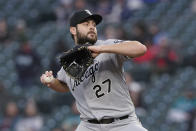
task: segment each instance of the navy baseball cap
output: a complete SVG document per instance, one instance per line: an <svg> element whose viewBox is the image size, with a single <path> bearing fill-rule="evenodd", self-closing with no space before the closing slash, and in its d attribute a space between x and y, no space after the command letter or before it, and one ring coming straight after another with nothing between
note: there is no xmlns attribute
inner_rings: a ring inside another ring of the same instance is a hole
<svg viewBox="0 0 196 131"><path fill-rule="evenodd" d="M70 19L70 27L76 27L76 25L81 23L88 19L91 19L95 21L96 25L98 25L102 20L102 16L97 14L93 14L88 10L80 10L82 11L78 11L73 14Z"/></svg>

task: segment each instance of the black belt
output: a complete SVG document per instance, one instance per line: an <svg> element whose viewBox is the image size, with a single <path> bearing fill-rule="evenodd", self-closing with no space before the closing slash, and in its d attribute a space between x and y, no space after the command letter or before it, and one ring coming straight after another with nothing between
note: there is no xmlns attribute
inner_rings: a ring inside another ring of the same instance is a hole
<svg viewBox="0 0 196 131"><path fill-rule="evenodd" d="M121 120L126 119L130 116L129 115L125 115L127 116L123 116L118 118L113 118L103 119L99 120L95 119L88 120L89 123L98 124L109 124L115 121L116 120Z"/></svg>

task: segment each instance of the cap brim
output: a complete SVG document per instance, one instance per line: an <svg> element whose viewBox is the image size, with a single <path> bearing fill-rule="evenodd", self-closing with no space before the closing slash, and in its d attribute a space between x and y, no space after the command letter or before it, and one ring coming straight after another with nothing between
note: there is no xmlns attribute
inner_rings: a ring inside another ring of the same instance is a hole
<svg viewBox="0 0 196 131"><path fill-rule="evenodd" d="M103 17L97 14L94 14L90 16L85 18L85 20L88 19L93 19L95 22L97 26L100 22L101 24L102 18Z"/></svg>

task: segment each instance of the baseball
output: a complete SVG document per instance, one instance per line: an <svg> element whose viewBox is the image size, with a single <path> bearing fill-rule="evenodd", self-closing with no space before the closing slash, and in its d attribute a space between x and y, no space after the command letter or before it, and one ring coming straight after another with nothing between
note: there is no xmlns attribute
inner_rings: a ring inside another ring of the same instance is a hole
<svg viewBox="0 0 196 131"><path fill-rule="evenodd" d="M45 73L43 77L43 78L45 82L50 83L54 78L55 77L51 76L50 77L45 75Z"/></svg>

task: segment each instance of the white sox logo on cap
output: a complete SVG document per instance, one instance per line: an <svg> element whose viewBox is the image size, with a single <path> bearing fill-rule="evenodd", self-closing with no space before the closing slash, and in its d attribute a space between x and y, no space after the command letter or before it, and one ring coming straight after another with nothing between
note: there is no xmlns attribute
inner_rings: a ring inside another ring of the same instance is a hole
<svg viewBox="0 0 196 131"><path fill-rule="evenodd" d="M89 15L93 15L92 14L89 10L85 10L87 14L88 13Z"/></svg>

